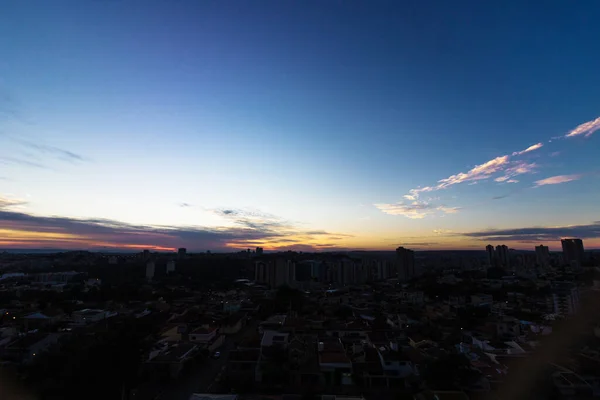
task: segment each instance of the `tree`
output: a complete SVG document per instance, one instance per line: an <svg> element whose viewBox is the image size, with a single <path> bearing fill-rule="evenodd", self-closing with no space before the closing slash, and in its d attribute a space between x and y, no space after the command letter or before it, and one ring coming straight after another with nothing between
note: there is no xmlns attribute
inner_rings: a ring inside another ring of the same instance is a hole
<svg viewBox="0 0 600 400"><path fill-rule="evenodd" d="M429 388L439 390L452 390L467 386L476 383L480 377L480 373L472 368L469 361L463 354L453 353L442 357L428 364L424 371L423 376Z"/></svg>
<svg viewBox="0 0 600 400"><path fill-rule="evenodd" d="M275 297L275 301L276 307L278 312L286 312L290 307L294 311L299 311L304 307L305 301L304 293L299 290L291 288L288 286L281 286L277 291Z"/></svg>

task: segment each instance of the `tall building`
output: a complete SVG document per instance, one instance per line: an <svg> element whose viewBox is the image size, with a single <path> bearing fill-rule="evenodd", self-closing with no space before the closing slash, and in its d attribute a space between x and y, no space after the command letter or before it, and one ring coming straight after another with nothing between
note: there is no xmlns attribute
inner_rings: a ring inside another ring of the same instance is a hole
<svg viewBox="0 0 600 400"><path fill-rule="evenodd" d="M311 261L311 278L319 282L325 282L327 281L327 277L328 267L324 262L320 261Z"/></svg>
<svg viewBox="0 0 600 400"><path fill-rule="evenodd" d="M396 250L396 256L398 276L399 280L407 280L413 278L415 275L415 264L414 251L407 249L403 247L398 247Z"/></svg>
<svg viewBox="0 0 600 400"><path fill-rule="evenodd" d="M154 278L155 270L155 263L153 262L148 262L146 265L146 270L145 275L147 280L150 281Z"/></svg>
<svg viewBox="0 0 600 400"><path fill-rule="evenodd" d="M313 277L312 276L312 272L313 262L311 261L303 261L298 263L295 267L295 271L296 275L295 279L300 282L311 281Z"/></svg>
<svg viewBox="0 0 600 400"><path fill-rule="evenodd" d="M567 239L561 239L564 261L568 264L580 266L584 260L584 249L582 240L577 238L569 238Z"/></svg>
<svg viewBox="0 0 600 400"><path fill-rule="evenodd" d="M548 267L550 263L550 255L548 246L540 245L535 247L536 260L536 264L539 266L544 267Z"/></svg>
<svg viewBox="0 0 600 400"><path fill-rule="evenodd" d="M187 249L185 248L179 248L178 251L178 258L181 259L185 258L187 253Z"/></svg>
<svg viewBox="0 0 600 400"><path fill-rule="evenodd" d="M486 246L486 250L488 261L488 265L491 266L495 266L495 253L493 245L492 246L491 244Z"/></svg>
<svg viewBox="0 0 600 400"><path fill-rule="evenodd" d="M174 260L171 260L167 262L166 267L166 273L167 275L176 271L175 270L176 265Z"/></svg>
<svg viewBox="0 0 600 400"><path fill-rule="evenodd" d="M509 256L508 247L505 245L500 245L496 246L496 251L495 253L499 266L504 267L509 267Z"/></svg>
<svg viewBox="0 0 600 400"><path fill-rule="evenodd" d="M579 307L580 294L577 286L571 282L560 282L553 284L552 293L546 297L548 312L565 315L570 315L576 313Z"/></svg>
<svg viewBox="0 0 600 400"><path fill-rule="evenodd" d="M295 264L293 261L281 258L280 258L275 261L275 283L272 287L277 287L285 285L289 286L293 286L295 279Z"/></svg>
<svg viewBox="0 0 600 400"><path fill-rule="evenodd" d="M293 286L295 281L295 262L281 258L274 260L263 260L255 262L255 281L259 283L264 283L269 285L273 288L285 285L289 286Z"/></svg>

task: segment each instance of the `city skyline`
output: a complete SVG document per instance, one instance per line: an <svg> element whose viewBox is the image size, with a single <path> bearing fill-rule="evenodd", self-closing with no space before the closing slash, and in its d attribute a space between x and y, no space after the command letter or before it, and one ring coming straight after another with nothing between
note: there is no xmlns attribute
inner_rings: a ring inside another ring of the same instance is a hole
<svg viewBox="0 0 600 400"><path fill-rule="evenodd" d="M0 248L105 249L219 251L261 247L267 250L390 250L401 246L414 250L483 249L489 244L533 251L538 244L560 252L562 238L581 238L587 250L600 248L599 186L600 111L597 106L599 54L591 50L600 34L600 5L591 2L537 7L513 0L499 5L468 1L459 5L438 1L428 4L325 2L300 4L271 1L226 4L219 2L67 2L61 3L9 1L0 16L0 93Z"/></svg>

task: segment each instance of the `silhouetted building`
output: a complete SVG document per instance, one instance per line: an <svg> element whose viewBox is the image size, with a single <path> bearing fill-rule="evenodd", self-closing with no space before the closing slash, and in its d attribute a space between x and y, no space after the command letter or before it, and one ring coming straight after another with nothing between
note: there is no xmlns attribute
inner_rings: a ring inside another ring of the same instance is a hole
<svg viewBox="0 0 600 400"><path fill-rule="evenodd" d="M269 283L270 275L270 263L269 263L265 261L257 261L255 264L255 281L259 283Z"/></svg>
<svg viewBox="0 0 600 400"><path fill-rule="evenodd" d="M356 265L352 259L342 259L335 263L335 269L334 282L339 285L344 286L351 285L356 283Z"/></svg>
<svg viewBox="0 0 600 400"><path fill-rule="evenodd" d="M300 282L312 281L312 262L310 261L303 261L299 263L298 263L295 268L295 275L296 273L295 279Z"/></svg>
<svg viewBox="0 0 600 400"><path fill-rule="evenodd" d="M147 280L150 281L154 278L155 272L155 263L153 262L148 262L146 265L146 270L145 275Z"/></svg>
<svg viewBox="0 0 600 400"><path fill-rule="evenodd" d="M562 239L561 242L563 251L563 255L565 263L572 265L580 266L584 260L584 249L582 240L577 238L571 238L567 239Z"/></svg>
<svg viewBox="0 0 600 400"><path fill-rule="evenodd" d="M550 263L550 255L548 246L540 245L535 247L536 259L536 264L539 266L544 267L548 267Z"/></svg>
<svg viewBox="0 0 600 400"><path fill-rule="evenodd" d="M486 246L486 251L488 259L488 265L491 266L495 266L495 253L493 245L492 246L491 244Z"/></svg>
<svg viewBox="0 0 600 400"><path fill-rule="evenodd" d="M262 255L263 253L263 248L261 247L256 247L256 250L255 251L256 255Z"/></svg>
<svg viewBox="0 0 600 400"><path fill-rule="evenodd" d="M293 286L295 281L295 262L281 258L274 260L259 261L255 263L255 281L259 283L264 283L269 285L273 288L285 285L289 286Z"/></svg>
<svg viewBox="0 0 600 400"><path fill-rule="evenodd" d="M505 268L509 266L509 254L508 247L505 245L497 245L495 253L498 265Z"/></svg>
<svg viewBox="0 0 600 400"><path fill-rule="evenodd" d="M575 314L579 307L579 290L576 284L569 282L558 282L553 285L551 294L546 297L548 312L565 315Z"/></svg>
<svg viewBox="0 0 600 400"><path fill-rule="evenodd" d="M166 267L166 273L167 275L174 272L175 270L175 265L176 267L175 261L171 260L167 262Z"/></svg>
<svg viewBox="0 0 600 400"><path fill-rule="evenodd" d="M178 258L180 258L181 259L186 257L187 252L186 248L179 248L178 251Z"/></svg>
<svg viewBox="0 0 600 400"><path fill-rule="evenodd" d="M313 279L319 282L327 282L328 265L321 261L310 261L311 265L311 275Z"/></svg>
<svg viewBox="0 0 600 400"><path fill-rule="evenodd" d="M414 251L407 249L403 247L398 247L396 250L397 268L398 274L398 278L402 280L406 280L410 279L415 276L415 262Z"/></svg>

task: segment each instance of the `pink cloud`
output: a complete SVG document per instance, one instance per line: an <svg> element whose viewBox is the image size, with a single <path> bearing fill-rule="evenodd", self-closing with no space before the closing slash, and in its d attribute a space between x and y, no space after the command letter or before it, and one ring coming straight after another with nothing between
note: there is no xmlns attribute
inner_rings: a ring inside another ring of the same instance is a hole
<svg viewBox="0 0 600 400"><path fill-rule="evenodd" d="M583 137L588 137L592 135L596 131L600 129L600 116L594 120L583 123L578 126L574 129L569 132L565 137L572 137L582 135L586 135Z"/></svg>
<svg viewBox="0 0 600 400"><path fill-rule="evenodd" d="M564 183L573 181L581 179L582 175L578 174L574 174L572 175L560 175L551 177L536 181L535 184L536 187L547 185L551 185Z"/></svg>
<svg viewBox="0 0 600 400"><path fill-rule="evenodd" d="M433 189L436 190L445 189L453 185L464 182L481 180L489 178L492 174L501 170L508 162L510 156L507 155L498 157L476 166L464 174L463 172L451 176L447 178L439 180L437 186Z"/></svg>
<svg viewBox="0 0 600 400"><path fill-rule="evenodd" d="M534 151L543 147L543 143L540 142L540 143L535 144L521 151L515 152L512 153L513 156L520 155L533 151Z"/></svg>
<svg viewBox="0 0 600 400"><path fill-rule="evenodd" d="M494 179L497 182L501 182L514 183L518 182L511 178L515 177L515 176L534 172L538 165L534 163L529 163L522 161L515 161L517 162L512 162L510 167L506 168L504 175Z"/></svg>

